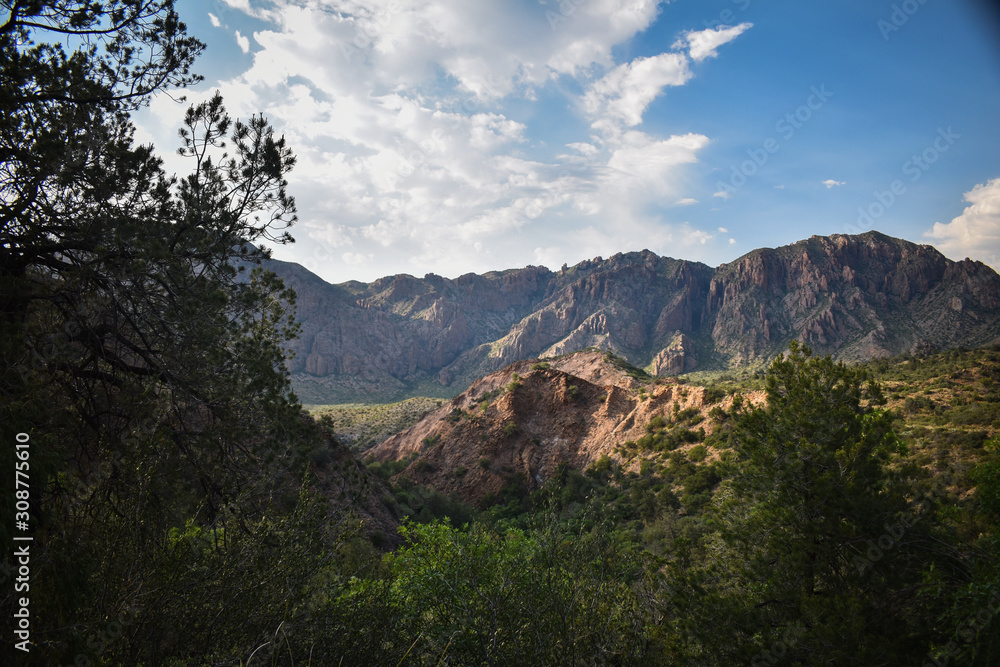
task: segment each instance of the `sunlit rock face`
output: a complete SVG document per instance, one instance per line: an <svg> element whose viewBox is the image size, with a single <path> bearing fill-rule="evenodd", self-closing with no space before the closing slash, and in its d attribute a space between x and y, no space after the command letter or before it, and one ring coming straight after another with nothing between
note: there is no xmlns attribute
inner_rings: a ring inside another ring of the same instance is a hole
<svg viewBox="0 0 1000 667"><path fill-rule="evenodd" d="M289 346L296 356L288 363L300 392L312 392L331 401L399 398L415 392L455 395L475 378L522 359L556 356L590 347L612 350L635 365L661 376L766 362L798 338L820 353L847 361L904 353L922 346L940 349L977 346L1000 340L1000 276L981 262L949 260L933 248L870 232L863 235L816 237L776 249L758 249L717 268L642 251L589 260L554 272L539 266L449 279L430 274L420 278L400 274L365 283L328 284L298 265L275 261L268 264L297 291L301 336Z"/></svg>

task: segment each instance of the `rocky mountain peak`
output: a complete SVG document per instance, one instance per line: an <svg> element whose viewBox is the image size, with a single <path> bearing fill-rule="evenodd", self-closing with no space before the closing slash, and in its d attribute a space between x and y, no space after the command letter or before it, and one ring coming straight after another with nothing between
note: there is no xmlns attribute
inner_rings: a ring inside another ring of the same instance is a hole
<svg viewBox="0 0 1000 667"><path fill-rule="evenodd" d="M761 248L714 269L701 263L662 257L646 250L593 258L555 272L540 266L447 279L430 273L422 278L400 274L372 282L329 285L296 265L272 261L271 266L297 291L302 333L290 346L297 356L289 363L298 392L308 403L399 399L416 392L451 397L475 378L521 359L555 356L590 347L611 350L657 376L764 363L797 339L845 361L899 354L921 344L943 349L959 345L972 347L1000 340L1000 275L979 262L948 260L935 249L873 232L857 235L815 236L781 248Z"/></svg>

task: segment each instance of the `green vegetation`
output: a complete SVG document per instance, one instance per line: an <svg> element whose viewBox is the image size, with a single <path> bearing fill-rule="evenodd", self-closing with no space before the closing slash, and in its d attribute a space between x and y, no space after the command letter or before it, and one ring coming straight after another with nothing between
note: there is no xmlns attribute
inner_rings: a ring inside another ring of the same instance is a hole
<svg viewBox="0 0 1000 667"><path fill-rule="evenodd" d="M558 613L544 611L533 621L520 615L523 604L536 605L533 587L563 575L574 551L596 543L613 545L614 558L628 568L614 573L619 609L612 618L626 617L644 639L625 644L632 652L613 654L618 664L921 664L930 657L950 664L989 665L1000 655L997 615L1000 610L1000 486L1000 445L989 440L963 461L966 474L954 489L943 487L916 464L897 430L904 425L866 366L846 367L793 346L790 356L773 363L763 381L769 402L755 407L739 401L730 409L713 408L714 431L703 444L641 460L638 472L628 472L606 456L581 473L564 465L543 489L533 492L514 474L465 529L439 524L407 534L406 558L418 551L422 580L435 582L432 594L454 602L456 592L468 598L460 621L454 613L426 615L410 630L422 659L435 663L443 655L472 664L512 661L545 665L518 652L526 635L542 634L551 625L583 631L584 625L560 625ZM652 418L646 431L651 436L687 427L701 415L681 409ZM583 591L611 586L601 572L585 569L574 573L580 609L596 607ZM492 572L506 572L507 557L528 565L523 577L502 574L505 595L493 591L478 564L488 562ZM534 562L525 554L548 544L554 534L563 552L557 563ZM411 581L409 571L388 575L393 585ZM478 624L483 618L505 619L486 628ZM567 641L586 645L588 632ZM971 497L963 489L979 485Z"/></svg>
<svg viewBox="0 0 1000 667"><path fill-rule="evenodd" d="M605 354L605 360L613 366L624 372L628 375L638 380L643 382L652 380L652 376L645 371L633 365L623 358L608 350Z"/></svg>
<svg viewBox="0 0 1000 667"><path fill-rule="evenodd" d="M1000 657L1000 350L959 350L848 367L795 346L760 375L711 379L711 424L694 408L653 417L623 464L605 456L582 472L562 464L538 491L512 468L480 509L400 475L412 463L416 477L436 470L427 458L369 465L382 487L350 458L336 459L323 434L355 408L325 411L318 424L303 412L289 385L283 345L296 334L293 293L259 267L261 241L285 242L296 209L284 186L295 158L262 118L232 122L218 96L191 108L183 120L181 154L191 159L191 174L173 179L148 147L135 146L129 113L154 95L194 83L190 67L203 45L187 36L169 1L13 2L0 30L0 133L3 241L0 269L0 413L7 469L30 462L28 493L0 497L2 543L12 545L15 511L31 528L31 645L19 652L9 631L0 642L5 664L538 665L840 665L911 664L994 665ZM397 548L388 535L367 534L342 505L370 490L403 523ZM0 610L9 621L19 607L8 550ZM418 407L396 422L369 405L351 425L407 422ZM483 456L474 470L451 470L448 485L497 467ZM609 361L649 386L650 376L609 353ZM763 388L766 404L721 399ZM19 433L30 441L30 461L14 455Z"/></svg>
<svg viewBox="0 0 1000 667"><path fill-rule="evenodd" d="M175 91L199 80L189 69L204 45L187 35L169 0L88 2L44 1L6 3L0 34L0 190L0 412L5 470L13 472L15 435L28 438L30 460L20 461L30 486L24 518L31 542L30 651L17 650L9 629L2 639L3 664L208 664L240 657L307 620L317 572L326 571L355 533L351 518L333 513L320 481L307 471L326 444L289 389L283 344L296 335L294 297L273 274L260 270L261 244L291 242L286 230L295 220L295 203L286 191L286 176L296 160L262 117L232 121L218 95L179 113L180 151L191 171L179 178L166 173L151 147L136 145L129 114L159 92ZM0 610L9 620L19 604L9 574L15 506L13 489L0 500L5 585Z"/></svg>
<svg viewBox="0 0 1000 667"><path fill-rule="evenodd" d="M444 404L444 399L421 397L414 397L401 402L388 404L350 404L306 406L320 424L339 440L358 453L364 452L394 434L402 431L416 423L426 414Z"/></svg>

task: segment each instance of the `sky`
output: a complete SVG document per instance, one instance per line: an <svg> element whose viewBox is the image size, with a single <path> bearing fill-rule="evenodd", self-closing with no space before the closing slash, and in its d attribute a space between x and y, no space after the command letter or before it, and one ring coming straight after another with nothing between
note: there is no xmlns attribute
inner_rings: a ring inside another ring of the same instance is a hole
<svg viewBox="0 0 1000 667"><path fill-rule="evenodd" d="M273 249L276 258L300 263L333 284L397 274L452 276L536 265L559 266L641 249L718 266L758 247L776 247L816 235L875 231L936 247L950 259L970 257L1000 269L1000 19L989 3L970 0L672 0L178 0L177 8L190 33L208 45L195 67L205 80L185 93L189 104L221 91L231 116L264 114L298 157L288 185L297 202L299 222L290 230L297 243ZM189 169L174 152L185 106L162 94L136 116L139 141L155 144L173 173Z"/></svg>

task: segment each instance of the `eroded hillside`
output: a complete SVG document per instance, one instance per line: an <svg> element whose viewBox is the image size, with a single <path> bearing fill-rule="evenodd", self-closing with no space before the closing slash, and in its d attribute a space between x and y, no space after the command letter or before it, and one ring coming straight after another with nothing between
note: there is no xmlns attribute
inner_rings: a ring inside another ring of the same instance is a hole
<svg viewBox="0 0 1000 667"><path fill-rule="evenodd" d="M370 450L368 456L377 461L408 461L400 475L422 485L478 503L513 482L523 483L527 491L539 488L556 475L563 464L580 471L606 457L617 462L638 467L636 453L640 448L665 454L675 450L684 451L704 441L713 431L713 421L705 418L713 403L703 387L691 386L675 379L654 379L600 350L587 350L548 360L519 362L474 382L469 389L407 429Z"/></svg>

